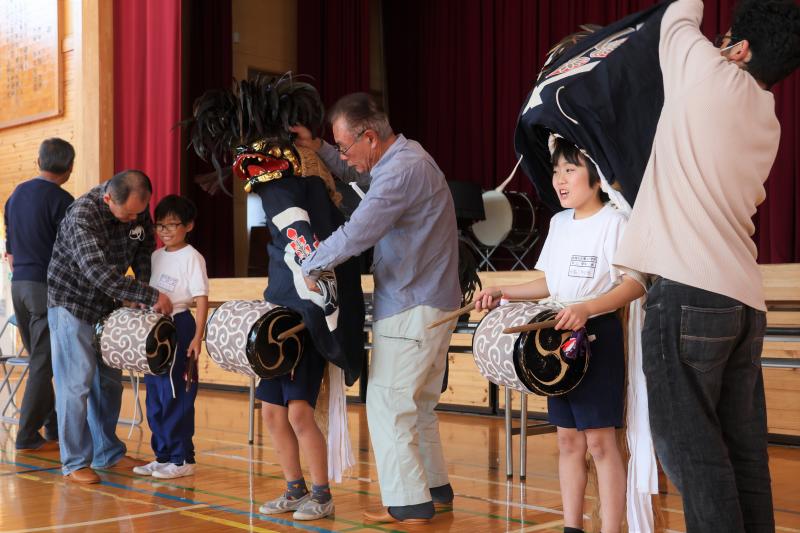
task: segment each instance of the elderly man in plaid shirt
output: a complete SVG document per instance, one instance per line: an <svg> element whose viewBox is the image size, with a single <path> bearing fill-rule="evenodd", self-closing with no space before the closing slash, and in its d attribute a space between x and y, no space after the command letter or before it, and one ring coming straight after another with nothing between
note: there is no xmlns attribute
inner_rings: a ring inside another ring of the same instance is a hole
<svg viewBox="0 0 800 533"><path fill-rule="evenodd" d="M152 191L149 178L139 170L122 171L77 199L68 210L60 226L48 271L48 318L51 334L53 372L55 380L62 470L67 480L80 483L97 483L100 479L92 468L129 470L144 463L126 456L126 447L116 435L122 395L121 370L110 368L100 362L93 343L96 321L121 304L150 306L156 311L169 314L172 308L169 298L148 284L151 271L150 258L155 246L153 225L148 206ZM136 279L125 276L129 267L133 269Z"/></svg>

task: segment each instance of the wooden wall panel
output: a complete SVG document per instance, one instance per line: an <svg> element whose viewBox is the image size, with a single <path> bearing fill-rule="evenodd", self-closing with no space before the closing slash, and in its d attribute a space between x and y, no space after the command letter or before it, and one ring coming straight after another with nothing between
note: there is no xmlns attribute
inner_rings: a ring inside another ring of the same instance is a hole
<svg viewBox="0 0 800 533"><path fill-rule="evenodd" d="M0 92L0 99L4 100L4 105L0 109L0 129L56 116L61 113L63 86L62 82L60 25L58 21L60 4L58 0L41 0L34 2L23 0L5 0L0 6L0 55L5 65Z"/></svg>
<svg viewBox="0 0 800 533"><path fill-rule="evenodd" d="M772 369L764 369L764 380L767 408L767 420L770 433L796 436L800 437L800 369Z"/></svg>
<svg viewBox="0 0 800 533"><path fill-rule="evenodd" d="M113 24L112 2L103 0L59 0L60 12L63 95L63 115L53 118L0 130L0 210L18 183L35 176L38 172L36 161L39 144L47 137L60 137L72 143L76 150L76 158L72 176L63 187L74 196L79 196L101 181L110 177L113 166L113 70L111 52Z"/></svg>
<svg viewBox="0 0 800 533"><path fill-rule="evenodd" d="M62 39L61 47L63 75L64 114L60 116L32 123L20 125L0 130L0 210L4 206L6 200L18 183L37 175L36 159L39 145L44 138L58 136L76 145L75 119L76 115L76 99L78 89L76 51L74 44L79 37L75 32L76 27L75 16L80 16L80 0L60 0L61 14L60 20ZM83 168L80 154L77 154L75 166L76 175ZM76 194L72 180L65 185L65 189Z"/></svg>

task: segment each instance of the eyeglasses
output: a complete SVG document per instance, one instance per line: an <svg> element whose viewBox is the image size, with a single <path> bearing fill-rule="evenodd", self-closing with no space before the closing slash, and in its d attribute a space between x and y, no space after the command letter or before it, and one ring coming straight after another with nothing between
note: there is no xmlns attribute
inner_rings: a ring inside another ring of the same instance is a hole
<svg viewBox="0 0 800 533"><path fill-rule="evenodd" d="M721 48L723 43L725 39L730 39L732 34L728 33L723 33L721 34L717 34L713 42L713 45L717 48Z"/></svg>
<svg viewBox="0 0 800 533"><path fill-rule="evenodd" d="M155 224L156 231L161 232L167 231L169 232L173 232L180 226L185 225L182 223L169 223L165 224Z"/></svg>
<svg viewBox="0 0 800 533"><path fill-rule="evenodd" d="M336 149L340 154L341 155L346 155L349 150L355 145L364 134L367 130L363 130L356 136L354 140L346 149L342 149L341 146L337 145Z"/></svg>
<svg viewBox="0 0 800 533"><path fill-rule="evenodd" d="M741 41L734 39L732 33L725 33L723 34L718 34L715 38L713 43L716 48L720 48L720 52L724 53L730 50L741 42ZM727 38L729 43L728 47L722 48L723 43Z"/></svg>

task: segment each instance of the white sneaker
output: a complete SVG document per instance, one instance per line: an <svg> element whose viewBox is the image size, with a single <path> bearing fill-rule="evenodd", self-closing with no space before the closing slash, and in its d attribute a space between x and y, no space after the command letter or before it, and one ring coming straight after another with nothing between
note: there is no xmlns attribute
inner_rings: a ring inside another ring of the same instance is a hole
<svg viewBox="0 0 800 533"><path fill-rule="evenodd" d="M153 461L145 465L133 467L133 472L140 475L149 476L154 474L154 472L166 466L171 463L161 463L157 461Z"/></svg>
<svg viewBox="0 0 800 533"><path fill-rule="evenodd" d="M312 498L304 502L293 514L293 518L296 520L315 520L323 518L333 514L335 509L332 497L327 503L320 503Z"/></svg>
<svg viewBox="0 0 800 533"><path fill-rule="evenodd" d="M195 470L196 465L184 462L182 465L177 465L173 463L168 463L164 466L156 470L152 474L153 477L161 479L170 479L193 475Z"/></svg>
<svg viewBox="0 0 800 533"><path fill-rule="evenodd" d="M298 510L305 502L310 500L311 496L310 492L297 499L290 499L284 494L277 498L266 502L258 508L261 514L269 515L290 512Z"/></svg>

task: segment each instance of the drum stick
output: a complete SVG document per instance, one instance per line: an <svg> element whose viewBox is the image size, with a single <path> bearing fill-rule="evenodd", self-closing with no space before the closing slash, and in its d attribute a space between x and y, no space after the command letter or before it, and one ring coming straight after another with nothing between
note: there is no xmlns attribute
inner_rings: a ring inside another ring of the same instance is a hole
<svg viewBox="0 0 800 533"><path fill-rule="evenodd" d="M304 330L307 326L302 322L297 325L281 333L277 337L277 341L282 341L294 334Z"/></svg>
<svg viewBox="0 0 800 533"><path fill-rule="evenodd" d="M348 183L351 187L362 200L365 198L365 194L361 188L359 187L355 181Z"/></svg>
<svg viewBox="0 0 800 533"><path fill-rule="evenodd" d="M195 378L196 374L197 360L194 356L189 358L189 359L186 375L185 391L189 392L193 383L197 380Z"/></svg>
<svg viewBox="0 0 800 533"><path fill-rule="evenodd" d="M520 333L550 328L554 327L558 322L558 320L555 319L531 324L526 324L518 326L510 327L503 330L504 334Z"/></svg>
<svg viewBox="0 0 800 533"><path fill-rule="evenodd" d="M428 325L427 328L432 329L448 322L455 318L457 318L461 315L468 312L472 311L476 306L476 302L475 301L447 315L443 318ZM502 297L502 291L496 291L490 295L493 298L498 298Z"/></svg>
<svg viewBox="0 0 800 533"><path fill-rule="evenodd" d="M523 156L521 155L514 168L511 173L506 180L495 189L498 192L502 192L514 176L518 168L522 161Z"/></svg>

